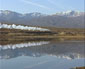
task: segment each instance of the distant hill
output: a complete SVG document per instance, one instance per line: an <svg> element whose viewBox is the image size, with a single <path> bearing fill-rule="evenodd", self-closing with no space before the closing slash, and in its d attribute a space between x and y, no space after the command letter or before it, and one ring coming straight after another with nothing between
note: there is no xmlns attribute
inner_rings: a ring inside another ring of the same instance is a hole
<svg viewBox="0 0 85 69"><path fill-rule="evenodd" d="M65 28L84 28L84 18L85 12L73 11L62 12L58 12L52 15L48 15L39 13L38 12L30 13L23 14L11 11L7 10L0 10L0 22L3 22L11 24L22 24L36 26L41 26L50 27Z"/></svg>

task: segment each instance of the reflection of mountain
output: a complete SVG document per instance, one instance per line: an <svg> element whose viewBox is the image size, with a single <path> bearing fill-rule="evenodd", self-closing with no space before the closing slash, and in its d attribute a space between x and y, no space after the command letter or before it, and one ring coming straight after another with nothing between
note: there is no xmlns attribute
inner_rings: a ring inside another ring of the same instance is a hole
<svg viewBox="0 0 85 69"><path fill-rule="evenodd" d="M24 54L24 56L39 57L44 55L55 56L58 58L74 59L83 58L85 58L84 55L84 49L85 45L84 47L84 42L60 42L56 43L52 43L51 45L51 43L47 45L37 46L32 46L28 47L30 46L26 47L24 45L24 47L13 49L8 48L10 49L1 49L0 52L0 58L3 59L7 59L14 58L19 56L23 56Z"/></svg>

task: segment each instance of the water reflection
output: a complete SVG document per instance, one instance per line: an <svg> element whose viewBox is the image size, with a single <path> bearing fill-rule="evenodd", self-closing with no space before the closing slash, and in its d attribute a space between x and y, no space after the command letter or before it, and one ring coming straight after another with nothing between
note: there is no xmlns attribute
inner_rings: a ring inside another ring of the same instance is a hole
<svg viewBox="0 0 85 69"><path fill-rule="evenodd" d="M63 59L61 58L71 60L72 59L76 59L85 58L84 55L84 46L85 48L84 43L83 41L71 41L57 42L43 41L39 41L37 42L31 42L16 44L10 44L4 45L0 45L0 59L10 59L15 58L21 56L26 56L35 57L39 57L48 55L51 56L55 56L56 58Z"/></svg>
<svg viewBox="0 0 85 69"><path fill-rule="evenodd" d="M29 47L32 46L30 47L35 46L39 46L44 44L48 44L50 42L48 41L41 41L39 42L30 42L26 43L14 44L2 45L0 45L0 50L11 49L21 48L25 47Z"/></svg>

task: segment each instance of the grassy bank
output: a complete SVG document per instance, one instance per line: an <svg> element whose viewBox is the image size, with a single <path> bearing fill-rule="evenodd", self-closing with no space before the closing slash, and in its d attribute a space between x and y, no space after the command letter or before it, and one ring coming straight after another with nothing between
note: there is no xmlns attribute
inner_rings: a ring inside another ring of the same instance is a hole
<svg viewBox="0 0 85 69"><path fill-rule="evenodd" d="M63 29L59 28L61 29L57 28L50 28L51 31L32 31L24 30L10 29L0 29L0 40L47 40L51 39L60 40L73 40L71 39L80 40L84 40L85 38L85 33L84 29L69 29L61 28Z"/></svg>
<svg viewBox="0 0 85 69"><path fill-rule="evenodd" d="M75 67L77 68L72 68L75 69L85 69L85 67Z"/></svg>

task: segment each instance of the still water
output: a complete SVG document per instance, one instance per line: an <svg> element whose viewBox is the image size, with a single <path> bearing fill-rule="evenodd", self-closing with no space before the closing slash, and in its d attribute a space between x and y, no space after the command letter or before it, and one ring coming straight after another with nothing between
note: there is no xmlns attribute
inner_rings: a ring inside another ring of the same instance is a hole
<svg viewBox="0 0 85 69"><path fill-rule="evenodd" d="M57 41L35 41L37 42L31 41L33 42L29 42L19 43L13 44L9 43L4 45L5 44L1 44L0 47L0 69L70 69L74 67L78 67L85 66L84 63L85 59L84 52L85 44L84 46L84 41L59 41L61 42Z"/></svg>

